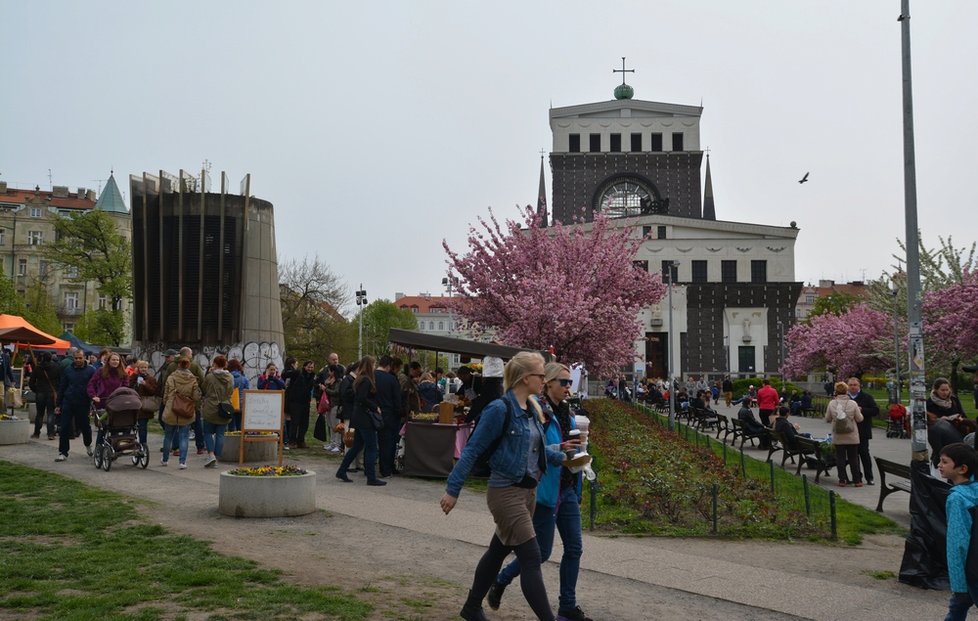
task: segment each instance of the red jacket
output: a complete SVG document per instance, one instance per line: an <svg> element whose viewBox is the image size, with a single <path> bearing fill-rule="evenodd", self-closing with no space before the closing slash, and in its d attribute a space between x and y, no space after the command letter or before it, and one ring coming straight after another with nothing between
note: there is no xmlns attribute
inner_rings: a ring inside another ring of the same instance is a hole
<svg viewBox="0 0 978 621"><path fill-rule="evenodd" d="M758 408L761 410L776 410L780 400L777 390L770 385L766 385L757 391L757 396Z"/></svg>

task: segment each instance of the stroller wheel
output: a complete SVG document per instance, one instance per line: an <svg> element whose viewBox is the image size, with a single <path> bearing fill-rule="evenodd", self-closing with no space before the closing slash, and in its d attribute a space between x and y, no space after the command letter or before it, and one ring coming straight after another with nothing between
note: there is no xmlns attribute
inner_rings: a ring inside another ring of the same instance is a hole
<svg viewBox="0 0 978 621"><path fill-rule="evenodd" d="M144 445L140 445L140 449L137 453L137 463L142 469L146 469L149 463L149 455L148 451Z"/></svg>
<svg viewBox="0 0 978 621"><path fill-rule="evenodd" d="M103 461L102 465L104 470L107 472L111 469L113 458L114 460L114 452L113 448L109 445L105 445L103 448Z"/></svg>
<svg viewBox="0 0 978 621"><path fill-rule="evenodd" d="M103 448L101 444L97 444L95 448L93 456L94 466L97 470L98 469L102 468L103 462Z"/></svg>

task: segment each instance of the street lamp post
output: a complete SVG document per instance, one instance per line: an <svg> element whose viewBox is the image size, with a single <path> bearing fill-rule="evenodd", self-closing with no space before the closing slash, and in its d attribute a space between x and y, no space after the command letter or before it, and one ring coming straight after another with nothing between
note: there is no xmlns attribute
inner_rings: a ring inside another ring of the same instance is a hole
<svg viewBox="0 0 978 621"><path fill-rule="evenodd" d="M367 304L367 293L363 288L362 282L360 285L360 289L355 292L356 300L356 304L358 308L359 323L358 328L358 360L363 358L363 313Z"/></svg>
<svg viewBox="0 0 978 621"><path fill-rule="evenodd" d="M447 290L449 298L453 298L453 288L457 290L459 282L457 278L452 276L450 274L442 279L442 284ZM454 335L454 310L450 301L449 304L449 319L448 328L449 336ZM446 353L446 362L451 363L452 362ZM436 352L435 364L438 364Z"/></svg>
<svg viewBox="0 0 978 621"><path fill-rule="evenodd" d="M674 261L667 264L668 268L668 313L669 329L667 337L667 373L669 396L669 404L668 425L670 430L674 429L676 416L675 407L675 384L673 380L674 375L673 370L673 349L672 344L674 328L673 319L673 303L672 299L673 279L673 273L678 267L679 263Z"/></svg>

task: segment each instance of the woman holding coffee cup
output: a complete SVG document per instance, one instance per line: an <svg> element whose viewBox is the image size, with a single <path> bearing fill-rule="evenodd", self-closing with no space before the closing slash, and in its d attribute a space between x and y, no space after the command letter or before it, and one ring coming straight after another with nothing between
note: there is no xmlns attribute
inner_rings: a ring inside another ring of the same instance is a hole
<svg viewBox="0 0 978 621"><path fill-rule="evenodd" d="M572 458L582 466L588 461L578 456L581 446L581 433L567 403L572 383L570 371L565 365L553 362L545 365L545 376L543 408L548 417L546 428L547 444L558 444L567 451L567 461L558 469L550 469L545 473L538 486L533 521L542 562L547 561L552 553L555 527L561 536L563 551L559 569L560 585L557 621L591 621L576 603L576 588L582 552L581 491L581 475L572 473L567 465ZM487 596L488 605L494 610L498 609L503 591L522 570L518 558L507 565L497 576Z"/></svg>
<svg viewBox="0 0 978 621"><path fill-rule="evenodd" d="M459 616L468 621L487 621L481 602L495 581L495 577L508 553L514 550L521 563L521 585L524 596L538 619L545 621L554 621L541 571L541 550L536 538L533 515L539 479L557 469L566 458L561 446L548 443L544 424L548 421L536 397L542 390L546 376L543 356L534 352L519 352L507 363L504 370L504 395L488 404L482 412L478 423L448 479L445 493L439 503L446 515L455 507L462 486L479 458L495 446L488 458L491 471L485 500L497 527L488 548L477 565L472 585Z"/></svg>

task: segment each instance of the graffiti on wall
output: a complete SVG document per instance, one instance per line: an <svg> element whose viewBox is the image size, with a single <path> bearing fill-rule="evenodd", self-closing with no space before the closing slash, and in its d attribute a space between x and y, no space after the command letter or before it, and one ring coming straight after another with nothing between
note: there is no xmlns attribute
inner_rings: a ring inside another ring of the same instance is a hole
<svg viewBox="0 0 978 621"><path fill-rule="evenodd" d="M244 369L244 373L253 388L256 388L256 380L269 363L274 363L281 371L283 364L282 350L278 343L270 342L249 342L227 346L208 346L194 352L194 360L204 369L210 366L210 362L213 357L223 353L229 360L236 359L240 361ZM133 353L140 359L149 360L151 369L158 370L163 364L165 359L164 352L172 346L163 343L141 344L134 344Z"/></svg>

